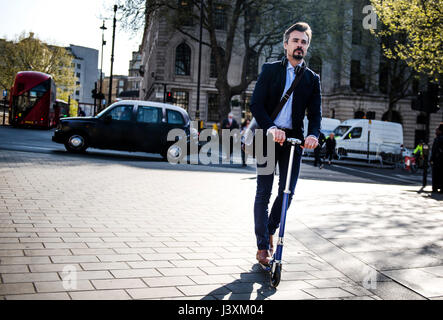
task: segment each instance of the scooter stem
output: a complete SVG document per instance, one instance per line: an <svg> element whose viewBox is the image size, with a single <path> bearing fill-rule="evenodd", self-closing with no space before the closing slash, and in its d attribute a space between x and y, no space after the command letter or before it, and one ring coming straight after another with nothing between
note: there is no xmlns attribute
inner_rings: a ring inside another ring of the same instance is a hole
<svg viewBox="0 0 443 320"><path fill-rule="evenodd" d="M288 138L287 141L292 144L291 145L290 157L289 162L287 175L286 184L285 188L284 193L289 194L291 193L290 188L290 183L292 172L292 165L294 156L295 148L295 144L300 144L302 143L301 140L293 138Z"/></svg>

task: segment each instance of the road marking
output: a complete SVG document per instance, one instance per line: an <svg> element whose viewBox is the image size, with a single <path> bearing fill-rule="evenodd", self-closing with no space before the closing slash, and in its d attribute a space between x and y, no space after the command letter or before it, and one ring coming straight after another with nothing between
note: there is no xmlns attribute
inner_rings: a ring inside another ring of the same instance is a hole
<svg viewBox="0 0 443 320"><path fill-rule="evenodd" d="M54 150L53 148L49 148L34 146L24 145L16 144L8 148L14 148L15 145L17 148L13 150L21 149L20 148L37 149L45 150L50 151Z"/></svg>
<svg viewBox="0 0 443 320"><path fill-rule="evenodd" d="M395 177L369 172L364 171L352 168L351 168L340 166L340 168L341 168L352 171L363 173L370 175L376 176L378 177L385 178L402 181L402 182L415 183L419 183L419 181L407 179Z"/></svg>

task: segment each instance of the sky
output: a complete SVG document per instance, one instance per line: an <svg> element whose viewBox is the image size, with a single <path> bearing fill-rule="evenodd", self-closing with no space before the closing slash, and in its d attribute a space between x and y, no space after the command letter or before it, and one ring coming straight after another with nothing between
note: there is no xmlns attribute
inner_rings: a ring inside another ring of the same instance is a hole
<svg viewBox="0 0 443 320"><path fill-rule="evenodd" d="M34 32L36 37L50 44L62 46L77 45L97 49L101 55L102 23L106 20L105 40L108 44L104 47L103 70L107 77L110 73L112 38L113 0L77 0L73 1L65 0L0 0L0 39L15 40L22 33ZM132 57L132 51L137 51L141 41L142 34L135 35L120 29L117 23L114 57L114 75L127 75L130 61ZM100 55L98 67L100 69Z"/></svg>

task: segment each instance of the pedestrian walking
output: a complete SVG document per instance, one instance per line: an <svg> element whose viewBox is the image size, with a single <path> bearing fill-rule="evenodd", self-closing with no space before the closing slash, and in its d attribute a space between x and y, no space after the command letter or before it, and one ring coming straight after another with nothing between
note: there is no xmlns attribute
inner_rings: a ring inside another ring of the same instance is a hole
<svg viewBox="0 0 443 320"><path fill-rule="evenodd" d="M78 110L78 116L81 117L85 117L86 115L84 111L83 111L81 107L79 107Z"/></svg>
<svg viewBox="0 0 443 320"><path fill-rule="evenodd" d="M221 129L227 129L231 130L235 129L239 129L239 126L236 120L235 120L232 112L231 111L228 115L228 118L223 120L222 123ZM229 156L233 153L233 150L234 140L232 136L230 137Z"/></svg>
<svg viewBox="0 0 443 320"><path fill-rule="evenodd" d="M328 164L331 165L332 160L335 156L336 142L334 133L330 133L330 134L326 139L326 157L328 160Z"/></svg>
<svg viewBox="0 0 443 320"><path fill-rule="evenodd" d="M326 138L324 134L321 132L320 132L318 141L318 145L314 150L314 166L317 167L317 164L321 170L323 167L323 165L321 157L321 151L325 142Z"/></svg>
<svg viewBox="0 0 443 320"><path fill-rule="evenodd" d="M242 143L241 152L242 162L242 166L245 167L247 162L247 155L245 151L245 148L243 140ZM241 126L241 130L240 133L242 137L248 127L250 123L250 119L247 118L242 124Z"/></svg>
<svg viewBox="0 0 443 320"><path fill-rule="evenodd" d="M416 160L416 163L419 168L422 168L423 166L423 162L424 158L423 153L423 146L424 142L425 141L421 140L414 150L413 153L414 156Z"/></svg>
<svg viewBox="0 0 443 320"><path fill-rule="evenodd" d="M432 192L438 192L443 193L443 121L436 129L435 134L436 132L436 137L434 140L431 151L431 156L430 160L432 168Z"/></svg>
<svg viewBox="0 0 443 320"><path fill-rule="evenodd" d="M272 135L275 146L275 161L272 165L278 164L280 173L279 180L278 194L268 216L268 206L270 199L274 177L274 173L268 174L259 174L259 168L268 165L257 163L257 184L254 208L255 233L258 247L256 258L261 265L268 265L273 249L273 236L280 223L283 195L288 169L290 150L290 146L285 143L287 136L303 140L303 120L306 112L309 121L308 134L304 143L304 148L311 149L317 148L321 121L321 108L320 77L306 66L304 59L306 55L312 39L312 31L307 23L300 22L291 26L284 34L284 41L285 57L280 61L264 64L252 95L251 104L251 111L259 126L264 132L264 139L255 143L263 143L263 150L266 157L267 152L266 135ZM290 184L290 193L288 201L289 206L293 196L299 173L302 152L302 148L297 145L294 154Z"/></svg>

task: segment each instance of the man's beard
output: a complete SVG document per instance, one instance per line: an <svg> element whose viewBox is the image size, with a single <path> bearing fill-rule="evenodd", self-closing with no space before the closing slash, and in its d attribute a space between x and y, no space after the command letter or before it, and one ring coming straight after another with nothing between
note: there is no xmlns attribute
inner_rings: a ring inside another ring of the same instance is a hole
<svg viewBox="0 0 443 320"><path fill-rule="evenodd" d="M302 52L301 50L302 53L300 54L296 53L299 52L300 52L299 50L295 50L293 53L293 55L292 55L294 60L300 60L304 58L303 54L303 50Z"/></svg>

